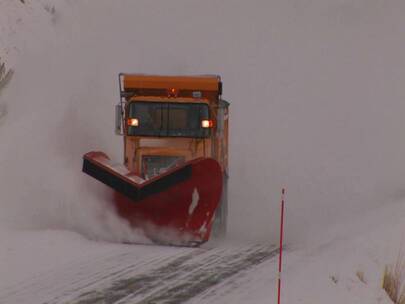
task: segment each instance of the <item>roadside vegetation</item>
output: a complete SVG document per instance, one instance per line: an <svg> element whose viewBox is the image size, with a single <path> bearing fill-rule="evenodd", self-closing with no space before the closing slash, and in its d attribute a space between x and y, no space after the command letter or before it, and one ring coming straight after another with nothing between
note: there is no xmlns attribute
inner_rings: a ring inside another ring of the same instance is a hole
<svg viewBox="0 0 405 304"><path fill-rule="evenodd" d="M0 57L0 91L8 84L11 79L13 74L13 70L7 70L5 64Z"/></svg>
<svg viewBox="0 0 405 304"><path fill-rule="evenodd" d="M1 96L1 92L11 80L13 74L13 70L7 70L4 62L3 62L0 57L0 94ZM0 123L2 122L7 113L7 109L6 104L1 102L1 99L0 101Z"/></svg>
<svg viewBox="0 0 405 304"><path fill-rule="evenodd" d="M387 265L384 270L382 287L386 292L391 299L395 304L405 304L405 258L402 252L398 256L397 261L392 265Z"/></svg>

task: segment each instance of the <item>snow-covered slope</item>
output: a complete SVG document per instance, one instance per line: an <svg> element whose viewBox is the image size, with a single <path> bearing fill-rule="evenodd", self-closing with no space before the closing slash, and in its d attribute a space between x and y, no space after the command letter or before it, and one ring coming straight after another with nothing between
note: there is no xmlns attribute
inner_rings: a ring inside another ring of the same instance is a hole
<svg viewBox="0 0 405 304"><path fill-rule="evenodd" d="M390 303L378 285L384 264L393 261L404 239L405 223L404 197L405 147L403 136L405 81L404 5L399 2L384 2L372 0L306 1L206 1L98 1L48 0L34 1L0 0L0 56L16 74L0 96L0 106L7 113L0 126L0 303L63 303L79 296L68 286L77 279L77 290L102 294L126 279L143 279L179 255L191 254L188 249L131 246L91 241L87 239L146 241L139 231L133 231L108 208L108 196L103 187L80 173L81 155L89 150L100 149L120 160L121 140L113 135L113 104L118 100L116 76L122 71L163 74L222 74L225 96L232 104L230 212L231 244L226 243L209 251L207 259L214 259L234 246L248 248L233 242L248 239L266 244L276 243L279 189L287 185L287 251L283 295L287 303ZM268 303L274 299L276 261L270 258L252 266L200 290L188 303ZM114 270L127 268L130 259L134 261L130 272L88 285L93 274L102 278ZM152 288L148 296L157 297L167 293ZM367 285L356 277L356 271L364 271ZM196 259L188 267L202 262Z"/></svg>

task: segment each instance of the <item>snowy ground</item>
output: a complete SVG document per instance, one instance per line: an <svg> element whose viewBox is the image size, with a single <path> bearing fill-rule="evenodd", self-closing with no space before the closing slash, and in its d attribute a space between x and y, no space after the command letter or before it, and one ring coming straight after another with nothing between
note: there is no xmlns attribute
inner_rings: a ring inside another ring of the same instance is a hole
<svg viewBox="0 0 405 304"><path fill-rule="evenodd" d="M380 287L383 266L394 261L405 239L404 167L402 161L405 154L403 135L404 57L404 5L392 2L364 1L275 1L271 4L259 1L255 5L226 1L215 9L199 2L176 1L174 6L162 2L44 0L36 1L0 0L0 57L16 72L9 86L0 94L0 109L6 113L0 120L0 303L275 303L277 267L272 245L277 242L278 189L287 183L287 246L283 277L283 303L391 303ZM224 77L226 97L232 102L231 219L230 239L219 244L212 243L198 249L124 245L119 241L146 241L141 232L133 231L108 208L108 196L103 187L79 174L81 154L97 148L119 159L121 140L104 129L113 130L113 103L117 99L116 74L123 71L175 74L219 73ZM364 272L365 284L356 276L356 272ZM264 163L260 152L271 150ZM249 136L249 146L242 139Z"/></svg>
<svg viewBox="0 0 405 304"><path fill-rule="evenodd" d="M0 258L1 281L0 286L0 303L7 303L230 303L275 303L277 253L272 246L263 244L239 244L227 242L215 246L211 244L199 249L118 244L90 241L75 233L55 230L3 230L0 236L2 247ZM405 212L404 204L401 202L390 208L373 212L358 222L330 231L316 242L307 248L296 248L293 243L286 245L283 298L285 303L390 303L381 287L381 275L385 265L395 260L405 227L403 219ZM356 272L364 272L365 284L356 276Z"/></svg>
<svg viewBox="0 0 405 304"><path fill-rule="evenodd" d="M192 299L197 295L209 302L223 299L223 291L218 289L217 284L224 284L228 287L239 286L238 279L245 277L250 271L273 257L276 253L273 248L261 245L251 246L239 246L233 245L221 246L210 249L204 248L193 249L187 248L165 248L157 246L146 246L99 244L88 244L76 236L61 232L43 232L37 235L33 233L29 236L30 240L46 246L49 250L44 254L48 259L58 256L57 261L43 261L34 255L26 264L15 266L27 268L26 279L21 278L13 284L2 286L0 297L1 303L33 303L34 298L36 303L182 303ZM69 243L69 248L55 241L56 237L63 238L65 244ZM29 266L33 261L38 261L37 267ZM14 238L21 242L25 237ZM72 247L77 249L72 255ZM39 262L43 265L38 267Z"/></svg>

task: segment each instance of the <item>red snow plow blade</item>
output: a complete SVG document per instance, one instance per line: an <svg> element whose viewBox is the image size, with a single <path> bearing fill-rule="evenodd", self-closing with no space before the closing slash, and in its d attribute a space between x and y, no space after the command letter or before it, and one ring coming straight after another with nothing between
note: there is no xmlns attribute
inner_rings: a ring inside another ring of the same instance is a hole
<svg viewBox="0 0 405 304"><path fill-rule="evenodd" d="M118 214L129 222L132 226L142 228L147 236L155 242L174 245L189 246L194 246L209 240L215 211L220 201L222 189L222 174L220 166L216 160L209 158L200 158L184 163L148 180L144 180L128 171L125 166L113 164L103 152L89 152L83 156L83 171L96 179L109 186L115 190L114 201Z"/></svg>

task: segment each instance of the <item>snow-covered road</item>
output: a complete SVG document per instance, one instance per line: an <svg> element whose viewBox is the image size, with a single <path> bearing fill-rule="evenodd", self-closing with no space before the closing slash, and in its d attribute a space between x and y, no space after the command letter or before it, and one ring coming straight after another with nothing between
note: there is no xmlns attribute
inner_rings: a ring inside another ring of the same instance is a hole
<svg viewBox="0 0 405 304"><path fill-rule="evenodd" d="M68 261L53 266L51 270L42 273L36 271L22 281L17 281L1 287L0 292L0 303L14 303L25 304L40 303L55 304L70 303L74 304L107 303L188 303L216 303L234 291L240 296L244 277L252 277L251 272L256 271L258 267L265 267L274 266L277 249L270 245L226 245L210 248L175 248L155 246L100 244L92 244L100 249L89 253L84 247L83 255L60 257L60 261ZM49 235L55 237L57 232ZM36 263L34 258L31 262Z"/></svg>

